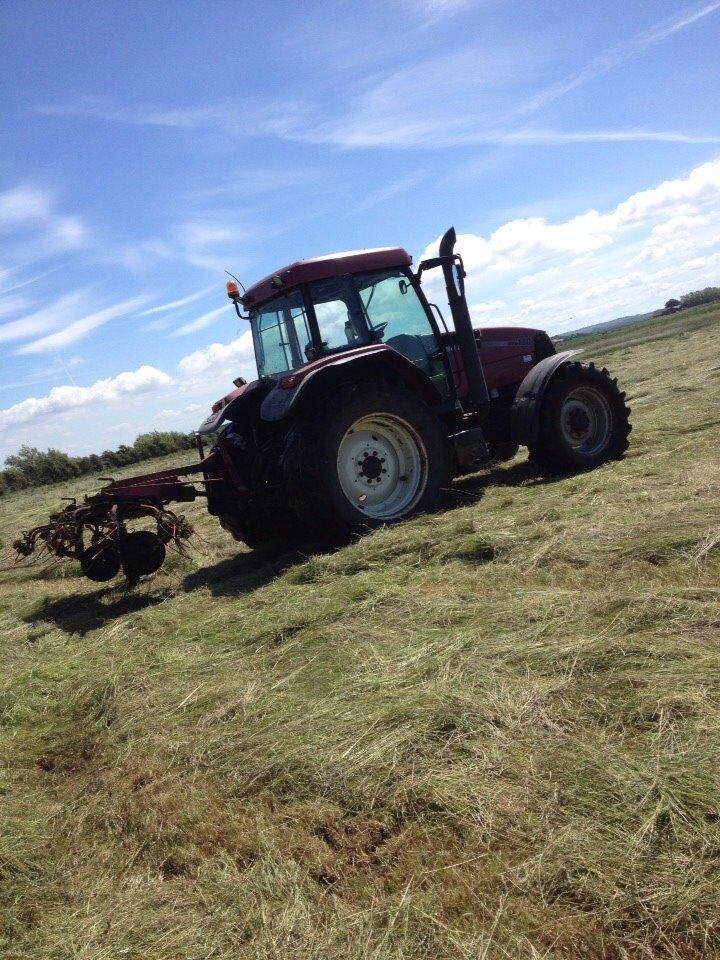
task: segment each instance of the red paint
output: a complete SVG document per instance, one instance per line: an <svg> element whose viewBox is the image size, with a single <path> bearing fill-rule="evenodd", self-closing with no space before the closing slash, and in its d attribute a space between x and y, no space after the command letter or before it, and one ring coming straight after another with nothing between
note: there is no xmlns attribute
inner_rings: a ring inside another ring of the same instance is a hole
<svg viewBox="0 0 720 960"><path fill-rule="evenodd" d="M479 343L488 389L492 390L520 382L535 363L535 336L542 331L530 328L505 327L501 328L474 328ZM312 373L327 365L348 360L355 357L392 351L392 347L383 343L366 345L329 354L310 362L279 379L278 386L283 389L294 390ZM467 384L459 348L456 343L454 332L440 334L441 343L447 353L456 392L460 398L467 395ZM263 386L262 381L257 380L243 385L212 405L212 411L216 412L238 397L246 396Z"/></svg>
<svg viewBox="0 0 720 960"><path fill-rule="evenodd" d="M542 331L529 328L510 327L474 328L478 340L486 380L489 390L497 389L510 384L519 383L535 363L535 336ZM441 334L441 340L447 352L458 396L462 397L467 394L467 385L460 352L457 346L454 332Z"/></svg>
<svg viewBox="0 0 720 960"><path fill-rule="evenodd" d="M286 292L301 284L323 279L368 271L411 266L412 258L404 248L396 247L381 248L339 253L297 261L265 277L249 288L242 298L243 305L247 308L253 307L281 293Z"/></svg>
<svg viewBox="0 0 720 960"><path fill-rule="evenodd" d="M113 482L102 488L98 497L116 497L163 502L194 500L196 494L195 490L182 481L180 477L202 472L213 459L212 453L206 460L185 466L127 478Z"/></svg>

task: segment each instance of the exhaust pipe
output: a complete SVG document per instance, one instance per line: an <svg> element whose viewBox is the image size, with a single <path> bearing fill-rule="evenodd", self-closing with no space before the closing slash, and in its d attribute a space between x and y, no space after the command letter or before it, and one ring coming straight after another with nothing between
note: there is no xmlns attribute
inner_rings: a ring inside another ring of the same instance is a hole
<svg viewBox="0 0 720 960"><path fill-rule="evenodd" d="M461 264L455 262L454 248L456 241L456 230L451 226L440 241L439 254L450 308L468 384L470 398L480 412L485 412L491 403L466 299L464 289L464 271Z"/></svg>

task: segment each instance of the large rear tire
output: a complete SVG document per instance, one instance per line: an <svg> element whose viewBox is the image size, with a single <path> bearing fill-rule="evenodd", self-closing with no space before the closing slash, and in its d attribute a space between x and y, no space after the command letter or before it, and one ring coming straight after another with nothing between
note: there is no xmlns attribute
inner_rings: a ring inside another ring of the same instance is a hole
<svg viewBox="0 0 720 960"><path fill-rule="evenodd" d="M588 366L573 361L560 368L554 376L542 401L538 440L529 447L531 459L544 475L557 475L592 469L608 461L622 459L629 443L628 438L632 428L629 421L630 409L625 403L626 394L620 391L616 378L611 378L606 369L598 370L592 363Z"/></svg>
<svg viewBox="0 0 720 960"><path fill-rule="evenodd" d="M283 461L284 474L290 505L308 531L321 539L338 542L369 529L432 510L450 476L450 461L446 434L434 411L415 393L396 384L374 382L367 384L349 384L331 395L323 396L299 414L288 433Z"/></svg>

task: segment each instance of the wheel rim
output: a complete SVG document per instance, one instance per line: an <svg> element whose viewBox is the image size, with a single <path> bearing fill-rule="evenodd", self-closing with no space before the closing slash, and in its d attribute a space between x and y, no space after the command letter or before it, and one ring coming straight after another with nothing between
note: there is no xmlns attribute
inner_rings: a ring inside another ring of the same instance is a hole
<svg viewBox="0 0 720 960"><path fill-rule="evenodd" d="M378 414L360 418L346 432L339 446L337 461L338 476L342 490L349 502L367 516L374 519L392 519L406 515L417 503L426 487L428 458L424 443L414 429L404 421L392 415Z"/></svg>
<svg viewBox="0 0 720 960"><path fill-rule="evenodd" d="M596 389L588 387L579 387L568 394L564 399L561 410L561 429L564 440L574 451L587 455L595 455L605 447L611 434L612 426L612 413L607 399Z"/></svg>

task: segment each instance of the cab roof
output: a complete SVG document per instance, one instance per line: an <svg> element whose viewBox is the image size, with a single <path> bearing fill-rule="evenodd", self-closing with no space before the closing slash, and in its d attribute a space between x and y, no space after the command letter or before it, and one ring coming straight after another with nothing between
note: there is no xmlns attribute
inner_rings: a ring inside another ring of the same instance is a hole
<svg viewBox="0 0 720 960"><path fill-rule="evenodd" d="M301 284L333 277L381 269L411 266L412 258L404 248L398 247L379 248L343 252L297 261L263 278L249 288L242 297L243 305L247 308L254 307L285 290L289 290Z"/></svg>

